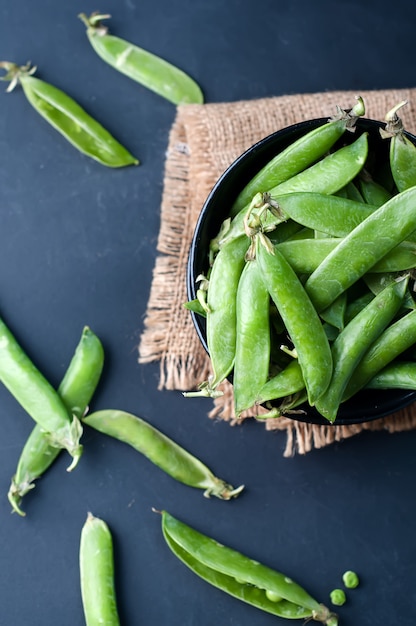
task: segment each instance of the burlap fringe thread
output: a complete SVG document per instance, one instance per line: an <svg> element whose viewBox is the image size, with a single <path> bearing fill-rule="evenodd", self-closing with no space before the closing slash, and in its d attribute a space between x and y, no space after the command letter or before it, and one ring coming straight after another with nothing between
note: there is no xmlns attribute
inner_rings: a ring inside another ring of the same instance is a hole
<svg viewBox="0 0 416 626"><path fill-rule="evenodd" d="M192 234L203 203L218 178L239 155L260 139L285 126L308 119L333 115L337 105L347 108L353 104L356 94L350 91L294 95L231 103L179 106L170 134L165 166L164 185L161 209L161 220L157 248L159 255L156 261L143 331L139 347L139 363L160 362L159 389L182 390L193 389L211 373L209 360L199 341L189 314L182 306L186 299L186 267ZM359 425L341 426L323 426L311 425L285 417L265 420L266 430L285 430L287 437L285 457L297 452L301 454L353 436L365 430L387 430L392 433L416 428L416 411L413 406L391 416ZM366 102L366 116L382 120L389 109L403 99L410 103L401 111L405 127L413 133L416 128L416 89L359 92ZM223 386L224 395L214 401L214 406L208 414L212 418L224 419L234 426L255 415L253 411L247 412L237 421L233 409L232 386L226 382Z"/></svg>

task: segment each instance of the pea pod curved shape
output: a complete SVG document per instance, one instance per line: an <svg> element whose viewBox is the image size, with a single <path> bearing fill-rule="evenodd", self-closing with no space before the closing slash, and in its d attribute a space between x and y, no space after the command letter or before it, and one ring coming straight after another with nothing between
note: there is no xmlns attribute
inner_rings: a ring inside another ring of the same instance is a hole
<svg viewBox="0 0 416 626"><path fill-rule="evenodd" d="M100 21L111 16L94 13L89 18L84 14L78 15L87 26L87 36L95 52L107 63L118 71L175 104L188 103L203 103L204 98L201 90L197 83L183 71L156 55L118 37L109 34L107 29Z"/></svg>
<svg viewBox="0 0 416 626"><path fill-rule="evenodd" d="M295 619L310 618L330 626L337 626L338 622L336 615L314 599L309 593L293 580L283 574L264 565L226 546L203 534L171 515L166 511L162 511L162 531L167 544L174 554L195 573L216 587L233 596L264 611L286 619Z"/></svg>
<svg viewBox="0 0 416 626"><path fill-rule="evenodd" d="M140 162L122 145L97 121L90 115L71 97L56 87L32 75L35 68L19 67L13 63L3 62L0 66L10 71L4 78L12 81L11 86L20 83L27 99L37 112L69 142L82 153L108 167L117 168L132 165L136 165Z"/></svg>

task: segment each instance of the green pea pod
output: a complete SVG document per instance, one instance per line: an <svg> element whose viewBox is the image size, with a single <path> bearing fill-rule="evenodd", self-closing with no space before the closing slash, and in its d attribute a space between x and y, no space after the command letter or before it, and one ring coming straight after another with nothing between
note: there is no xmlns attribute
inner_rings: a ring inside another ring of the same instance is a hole
<svg viewBox="0 0 416 626"><path fill-rule="evenodd" d="M320 232L332 237L341 237L345 236L366 218L377 209L377 207L337 196L322 193L298 192L279 196L277 203L279 209L282 213L303 226Z"/></svg>
<svg viewBox="0 0 416 626"><path fill-rule="evenodd" d="M416 390L416 363L412 361L395 361L388 365L380 371L367 383L366 387L372 389L399 389Z"/></svg>
<svg viewBox="0 0 416 626"><path fill-rule="evenodd" d="M197 83L181 70L157 56L133 44L112 35L108 34L108 28L102 24L102 19L108 19L111 15L103 15L95 12L88 18L83 12L79 16L87 27L87 36L95 52L106 62L115 69L175 104L186 103L203 103L204 98L201 90Z"/></svg>
<svg viewBox="0 0 416 626"><path fill-rule="evenodd" d="M245 264L245 255L249 246L249 239L244 235L231 241L228 245L223 247L214 259L209 278L207 301L206 328L207 345L213 373L209 381L201 385L200 391L184 393L185 397L192 397L196 395L207 396L215 395L215 388L224 381L234 366L236 343L236 296L239 280Z"/></svg>
<svg viewBox="0 0 416 626"><path fill-rule="evenodd" d="M78 346L63 379L58 389L58 393L71 414L81 419L87 409L100 378L104 359L102 344L96 335L88 327L84 327ZM45 473L57 457L61 450L50 445L48 437L40 425L36 424L28 438L20 456L15 474L12 479L8 494L9 501L16 512L21 515L25 515L20 506L23 496L35 486L34 481Z"/></svg>
<svg viewBox="0 0 416 626"><path fill-rule="evenodd" d="M91 413L83 418L83 422L98 431L128 444L177 481L192 487L204 490L204 494L207 498L212 495L224 500L228 500L242 492L243 486L235 488L215 476L208 467L182 447L144 420L132 414L117 410L104 410Z"/></svg>
<svg viewBox="0 0 416 626"><path fill-rule="evenodd" d="M233 383L235 412L237 419L244 410L252 408L256 401L259 392L267 380L269 370L270 354L270 340L269 293L263 281L257 261L254 259L247 262L241 275L237 292L236 348L233 375Z"/></svg>
<svg viewBox="0 0 416 626"><path fill-rule="evenodd" d="M361 98L357 98L358 102L350 111L339 110L338 115L321 126L310 131L291 144L267 163L250 181L239 194L231 209L231 216L235 215L242 209L248 205L256 193L266 191L291 178L326 155L347 129L353 131L357 117L364 115L365 111L364 103Z"/></svg>
<svg viewBox="0 0 416 626"><path fill-rule="evenodd" d="M130 165L136 165L140 162L132 155L100 124L94 119L76 102L61 90L33 76L35 69L28 66L19 67L15 64L7 62L1 62L0 68L6 69L8 73L2 79L11 81L8 91L12 90L16 84L20 83L28 100L38 113L76 148L81 152L108 167L117 168Z"/></svg>
<svg viewBox="0 0 416 626"><path fill-rule="evenodd" d="M368 349L390 323L401 307L408 283L408 276L400 281L390 284L381 292L364 308L357 314L338 336L332 344L333 372L331 380L326 391L316 402L316 409L327 419L331 422L335 421L344 391L350 378L361 359Z"/></svg>
<svg viewBox="0 0 416 626"><path fill-rule="evenodd" d="M339 295L329 307L320 313L320 317L328 324L332 326L340 331L344 329L345 323L345 314L347 302L347 297L345 292Z"/></svg>
<svg viewBox="0 0 416 626"><path fill-rule="evenodd" d="M345 401L366 385L383 369L416 343L416 310L414 309L400 318L386 329L371 346L359 363L349 381L343 396L343 401Z"/></svg>
<svg viewBox="0 0 416 626"><path fill-rule="evenodd" d="M329 383L332 372L332 359L330 347L320 319L301 282L283 255L275 249L273 255L261 242L261 238L257 236L256 252L264 282L284 322L289 336L294 345L305 382L308 393L309 402L312 406L326 389Z"/></svg>
<svg viewBox="0 0 416 626"><path fill-rule="evenodd" d="M369 173L363 169L358 180L358 185L362 196L365 202L374 206L380 207L392 197L392 193L389 191L379 183L375 181Z"/></svg>
<svg viewBox="0 0 416 626"><path fill-rule="evenodd" d="M231 595L257 608L277 616L288 619L312 619L330 626L337 626L338 622L336 615L318 602L298 584L285 575L262 564L232 549L197 531L166 512L162 510L162 530L166 543L175 555L195 573L214 586Z"/></svg>
<svg viewBox="0 0 416 626"><path fill-rule="evenodd" d="M383 138L390 138L390 170L399 193L411 187L416 185L416 146L405 134L401 118L397 114L397 110L408 103L404 101L392 108L386 115L386 127L380 131Z"/></svg>
<svg viewBox="0 0 416 626"><path fill-rule="evenodd" d="M120 626L116 599L113 544L111 533L107 524L104 520L98 518L89 513L81 532L79 555L80 581L81 594L86 626Z"/></svg>
<svg viewBox="0 0 416 626"><path fill-rule="evenodd" d="M305 384L300 366L297 359L293 359L284 369L267 381L260 391L256 400L256 404L263 404L269 401L294 395L305 388Z"/></svg>
<svg viewBox="0 0 416 626"><path fill-rule="evenodd" d="M416 221L416 187L409 189L394 196L381 207L372 213L343 239L335 249L325 259L307 280L305 287L315 307L320 311L327 307L344 291L353 284L367 272L381 259L408 236L414 229Z"/></svg>
<svg viewBox="0 0 416 626"><path fill-rule="evenodd" d="M280 196L297 192L312 192L329 195L333 194L343 187L356 176L364 165L368 154L368 133L362 133L353 143L337 150L283 183L267 190L267 195L272 198L273 204L278 203ZM230 240L241 235L245 232L245 223L248 207L244 207L232 220L230 226L218 243L220 247ZM270 230L290 216L284 214L283 210L269 212L263 220L263 227ZM254 216L257 209L253 208Z"/></svg>
<svg viewBox="0 0 416 626"><path fill-rule="evenodd" d="M297 274L312 274L321 264L326 259L329 254L333 252L340 242L341 238L321 238L317 239L303 239L287 241L277 244L277 249L286 259ZM416 264L416 243L406 241L399 244L389 252L375 264L371 268L372 273L384 274L387 272L398 272L413 269Z"/></svg>
<svg viewBox="0 0 416 626"><path fill-rule="evenodd" d="M66 449L73 458L72 464L68 467L68 471L72 470L77 464L82 454L82 447L80 440L82 433L82 424L76 415L71 415L59 394L44 377L25 353L5 323L0 318L0 380L31 417L37 422L48 437L50 445L62 449Z"/></svg>

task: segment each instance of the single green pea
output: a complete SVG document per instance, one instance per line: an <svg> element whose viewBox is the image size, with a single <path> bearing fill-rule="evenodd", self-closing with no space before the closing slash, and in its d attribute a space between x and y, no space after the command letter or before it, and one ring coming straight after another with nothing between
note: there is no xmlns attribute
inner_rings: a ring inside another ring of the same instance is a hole
<svg viewBox="0 0 416 626"><path fill-rule="evenodd" d="M333 605L338 606L342 606L346 601L346 597L345 592L341 589L334 589L330 594L330 599Z"/></svg>
<svg viewBox="0 0 416 626"><path fill-rule="evenodd" d="M343 574L342 579L344 584L346 588L351 589L355 588L359 585L360 581L358 576L354 571L348 570Z"/></svg>

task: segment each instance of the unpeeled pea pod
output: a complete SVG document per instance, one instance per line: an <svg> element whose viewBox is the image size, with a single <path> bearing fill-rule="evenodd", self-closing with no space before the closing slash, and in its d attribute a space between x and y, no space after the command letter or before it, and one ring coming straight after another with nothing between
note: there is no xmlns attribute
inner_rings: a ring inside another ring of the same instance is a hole
<svg viewBox="0 0 416 626"><path fill-rule="evenodd" d="M144 420L132 414L118 410L104 410L91 413L83 418L83 422L98 431L121 441L131 446L174 479L186 485L203 490L206 497L215 496L223 500L228 500L239 495L244 487L242 486L235 488L221 479L217 478L206 465L172 440Z"/></svg>
<svg viewBox="0 0 416 626"><path fill-rule="evenodd" d="M326 607L318 602L302 587L290 578L230 548L199 532L166 512L162 510L162 530L167 545L178 558L196 574L217 588L257 608L279 617L290 619L312 619L328 626L337 626L338 622L337 616Z"/></svg>
<svg viewBox="0 0 416 626"><path fill-rule="evenodd" d="M106 62L115 69L161 96L175 104L186 103L203 103L204 98L201 90L197 83L181 70L157 56L133 44L112 35L108 34L108 28L102 24L102 19L107 19L112 16L95 12L88 18L83 12L79 16L87 28L87 36L95 52Z"/></svg>
<svg viewBox="0 0 416 626"><path fill-rule="evenodd" d="M401 389L416 390L416 362L410 361L395 361L384 368L373 377L366 386L367 388L376 389Z"/></svg>
<svg viewBox="0 0 416 626"><path fill-rule="evenodd" d="M305 385L301 368L297 359L293 359L286 367L277 374L268 380L261 389L256 399L256 404L263 404L269 401L293 395L304 389Z"/></svg>
<svg viewBox="0 0 416 626"><path fill-rule="evenodd" d="M341 238L320 238L318 239L302 239L286 241L276 245L276 247L283 255L297 274L312 274L326 258L340 244ZM401 242L370 268L371 273L376 273L397 272L412 269L416 266L416 242Z"/></svg>
<svg viewBox="0 0 416 626"><path fill-rule="evenodd" d="M255 403L259 391L267 381L270 357L270 342L269 293L263 281L257 259L248 260L241 275L237 291L236 302L237 309L236 324L236 342L235 359L233 373L233 382L235 413L238 418L243 411L252 407Z"/></svg>
<svg viewBox="0 0 416 626"><path fill-rule="evenodd" d="M299 363L303 374L310 404L313 405L326 389L329 383L332 372L332 357L330 347L319 317L302 284L293 270L282 254L275 250L273 254L263 245L257 234L256 255L260 265L262 277L271 297L275 304L283 320L289 336L294 345Z"/></svg>
<svg viewBox="0 0 416 626"><path fill-rule="evenodd" d="M340 111L339 116L329 120L326 124L314 129L292 143L273 158L255 175L239 194L231 209L230 215L234 216L242 209L248 205L256 193L266 191L291 178L314 163L326 154L347 130L353 130L357 117L364 115L365 109L362 98L357 98L358 102L350 111Z"/></svg>
<svg viewBox="0 0 416 626"><path fill-rule="evenodd" d="M72 462L68 468L68 471L72 470L77 464L82 454L83 448L79 441L82 435L82 426L80 420L68 410L59 394L44 377L25 353L3 320L0 318L0 380L25 410L40 426L49 439L49 444L60 449L66 449L72 457Z"/></svg>
<svg viewBox="0 0 416 626"><path fill-rule="evenodd" d="M389 155L391 172L398 191L401 192L411 187L416 185L416 147L405 134L402 122L396 111L408 102L402 101L386 114L386 127L380 131L383 138L390 138L390 150Z"/></svg>
<svg viewBox="0 0 416 626"><path fill-rule="evenodd" d="M116 596L113 548L113 540L107 523L89 513L81 531L79 554L79 562L81 595L86 626L119 626L120 622L118 612Z"/></svg>
<svg viewBox="0 0 416 626"><path fill-rule="evenodd" d="M316 403L316 409L327 419L331 422L335 421L341 400L345 389L352 374L363 356L392 320L400 309L408 283L407 277L389 285L381 292L364 308L350 322L337 337L332 345L333 372L328 388L318 399Z"/></svg>
<svg viewBox="0 0 416 626"><path fill-rule="evenodd" d="M370 215L345 237L333 251L326 258L307 280L305 287L316 309L320 311L327 307L344 291L353 284L381 259L396 246L407 238L414 230L416 221L416 186L394 196L385 204Z"/></svg>
<svg viewBox="0 0 416 626"><path fill-rule="evenodd" d="M26 97L30 103L41 116L73 145L78 150L102 164L109 167L116 168L131 165L136 165L140 162L110 134L106 129L93 118L76 102L69 96L59 89L48 83L33 76L36 67L32 68L28 66L20 67L13 63L7 62L1 62L0 67L8 72L2 79L12 81L7 91L11 91L17 83L21 84Z"/></svg>
<svg viewBox="0 0 416 626"><path fill-rule="evenodd" d="M277 186L266 190L273 200L278 202L279 196L296 192L313 192L331 195L343 187L358 174L364 165L368 154L368 133L363 133L353 143L337 150L303 171ZM248 207L244 207L232 220L229 229L219 241L219 246L223 245L229 240L239 236L245 232L244 225ZM271 229L288 217L269 212L263 220L264 227ZM257 213L254 208L253 214Z"/></svg>
<svg viewBox="0 0 416 626"><path fill-rule="evenodd" d="M354 372L349 381L343 396L343 401L349 398L366 385L383 369L416 343L416 310L412 310L396 321L387 328L372 345L363 357Z"/></svg>
<svg viewBox="0 0 416 626"><path fill-rule="evenodd" d="M89 327L84 327L81 337L72 359L58 389L58 393L71 414L81 419L87 409L100 378L104 359L103 347L98 337L93 333ZM8 498L15 512L23 516L25 515L20 506L21 501L25 494L35 486L34 481L44 474L61 452L60 448L53 447L49 442L49 438L40 425L36 424L28 438L20 456L15 474L12 479L8 494Z"/></svg>

